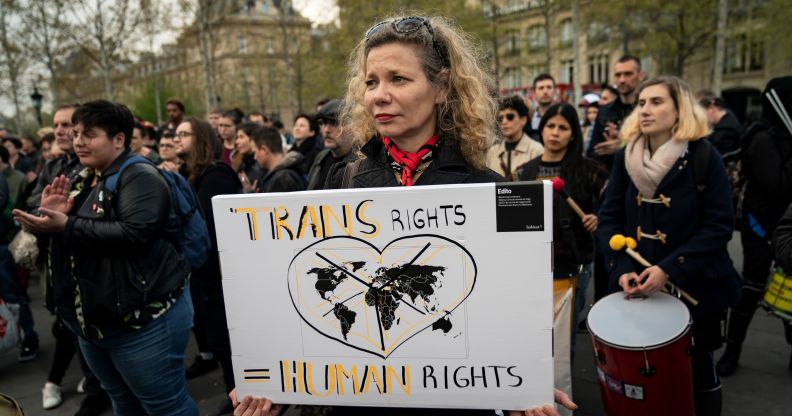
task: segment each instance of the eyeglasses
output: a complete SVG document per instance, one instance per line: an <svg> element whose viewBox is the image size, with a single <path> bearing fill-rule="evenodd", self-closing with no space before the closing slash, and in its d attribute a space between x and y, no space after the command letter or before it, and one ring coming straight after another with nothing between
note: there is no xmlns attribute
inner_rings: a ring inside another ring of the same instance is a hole
<svg viewBox="0 0 792 416"><path fill-rule="evenodd" d="M367 30L365 34L365 40L367 43L369 39L389 23L395 32L401 34L408 34L418 31L421 27L425 27L431 36L433 47L437 55L442 61L445 67L451 66L445 54L442 53L436 38L434 31L427 18L419 16L410 16L399 20L383 21L377 23Z"/></svg>
<svg viewBox="0 0 792 416"><path fill-rule="evenodd" d="M175 148L175 145L168 143L161 143L160 145L159 143L159 148Z"/></svg>
<svg viewBox="0 0 792 416"><path fill-rule="evenodd" d="M506 113L505 116L503 115L499 115L498 114L497 119L499 123L503 121L504 117L507 119L505 120L512 121L516 118L516 115L513 113Z"/></svg>
<svg viewBox="0 0 792 416"><path fill-rule="evenodd" d="M182 131L174 133L174 138L184 139L183 138L194 136L193 135L193 133L185 131Z"/></svg>
<svg viewBox="0 0 792 416"><path fill-rule="evenodd" d="M219 128L228 129L226 128L231 128L235 127L235 125L227 124L218 124L217 127Z"/></svg>

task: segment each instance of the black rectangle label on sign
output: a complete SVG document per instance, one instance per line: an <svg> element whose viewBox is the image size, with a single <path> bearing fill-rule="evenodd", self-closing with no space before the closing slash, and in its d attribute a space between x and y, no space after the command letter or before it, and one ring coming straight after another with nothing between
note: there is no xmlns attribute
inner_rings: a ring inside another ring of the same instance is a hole
<svg viewBox="0 0 792 416"><path fill-rule="evenodd" d="M496 183L496 232L544 231L544 215L543 186L541 182L524 182L520 183Z"/></svg>

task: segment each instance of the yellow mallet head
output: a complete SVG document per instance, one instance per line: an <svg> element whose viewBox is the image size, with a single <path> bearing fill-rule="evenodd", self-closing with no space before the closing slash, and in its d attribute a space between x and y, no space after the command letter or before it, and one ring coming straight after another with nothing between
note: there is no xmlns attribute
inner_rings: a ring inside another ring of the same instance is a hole
<svg viewBox="0 0 792 416"><path fill-rule="evenodd" d="M615 251L620 251L625 247L626 241L625 236L620 234L614 234L609 241L610 248Z"/></svg>
<svg viewBox="0 0 792 416"><path fill-rule="evenodd" d="M629 249L633 249L637 248L637 242L634 238L630 237L626 237L626 244Z"/></svg>

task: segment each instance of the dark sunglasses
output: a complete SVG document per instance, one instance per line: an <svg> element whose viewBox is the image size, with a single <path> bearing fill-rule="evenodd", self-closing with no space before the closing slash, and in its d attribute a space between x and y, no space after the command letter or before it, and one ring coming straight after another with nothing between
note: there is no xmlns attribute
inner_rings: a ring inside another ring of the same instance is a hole
<svg viewBox="0 0 792 416"><path fill-rule="evenodd" d="M516 117L517 116L513 113L508 113L504 115L499 115L498 114L497 119L499 123L503 121L504 117L509 121L514 121L514 120Z"/></svg>
<svg viewBox="0 0 792 416"><path fill-rule="evenodd" d="M385 25L390 24L392 28L396 33L403 34L407 34L415 32L421 29L421 27L425 27L431 36L432 44L436 54L442 61L445 67L450 67L447 57L442 53L436 38L434 31L427 18L419 16L412 16L396 20L384 21L377 23L367 30L365 34L366 43L370 38L381 30Z"/></svg>

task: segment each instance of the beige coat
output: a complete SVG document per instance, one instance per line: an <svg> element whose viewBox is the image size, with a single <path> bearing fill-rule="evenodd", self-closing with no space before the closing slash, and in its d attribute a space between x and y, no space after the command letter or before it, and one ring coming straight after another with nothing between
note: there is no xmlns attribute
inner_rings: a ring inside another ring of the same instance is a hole
<svg viewBox="0 0 792 416"><path fill-rule="evenodd" d="M497 144L490 148L487 154L487 166L494 171L510 180L516 180L514 173L519 166L539 156L543 153L543 146L528 136L524 132L522 137L513 151L511 155L511 172L505 172L502 166L507 166L507 157L505 144L505 140Z"/></svg>

